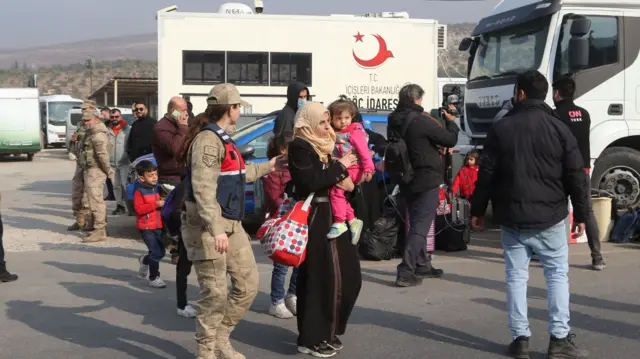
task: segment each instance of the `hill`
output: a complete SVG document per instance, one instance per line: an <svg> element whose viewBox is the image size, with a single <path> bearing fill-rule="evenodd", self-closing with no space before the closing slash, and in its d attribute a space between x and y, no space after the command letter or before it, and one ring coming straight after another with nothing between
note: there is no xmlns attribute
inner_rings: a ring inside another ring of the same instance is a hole
<svg viewBox="0 0 640 359"><path fill-rule="evenodd" d="M83 98L90 94L92 89L88 71L84 64L89 55L94 58L93 91L113 77L157 77L157 34L142 34L123 37L106 38L27 49L7 50L0 50L0 87L25 87L30 74L37 73L39 87L42 94L50 92L70 94L76 97ZM447 45L448 49L442 53L439 69L439 76L464 77L466 70L467 54L457 50L459 42L473 30L474 24L449 24L448 28Z"/></svg>

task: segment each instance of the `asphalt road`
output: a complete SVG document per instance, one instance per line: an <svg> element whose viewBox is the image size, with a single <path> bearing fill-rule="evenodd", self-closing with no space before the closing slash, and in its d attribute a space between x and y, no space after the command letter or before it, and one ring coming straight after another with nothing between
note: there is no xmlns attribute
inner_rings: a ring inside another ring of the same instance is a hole
<svg viewBox="0 0 640 359"><path fill-rule="evenodd" d="M147 358L192 358L195 349L193 321L175 315L174 267L165 262L160 266L168 288L154 291L136 277L137 256L144 252L144 246L137 238L132 217L109 218L110 231L116 239L92 247L80 244L78 235L66 233L65 228L70 222L70 180L74 166L59 150L43 152L32 162L0 161L3 218L5 222L5 243L9 268L21 276L18 282L0 285L0 359ZM427 281L419 288L400 289L393 286L395 262L362 262L363 289L343 340L346 345L339 358L417 358L478 359L501 358L510 339L505 311L504 268L496 231L474 235L469 251L452 254L437 254L435 263L446 272L442 279ZM589 350L592 358L637 358L640 351L640 250L640 245L613 245L606 243L603 247L608 266L604 273L588 270L590 260L586 244L571 245L572 324L578 343ZM251 310L232 335L234 345L249 358L268 359L296 355L296 320L279 320L267 315L271 264L255 244L262 288ZM534 359L544 358L548 339L546 332L546 291L541 268L534 263L531 270L529 297ZM197 283L193 274L190 279L189 298L197 299Z"/></svg>

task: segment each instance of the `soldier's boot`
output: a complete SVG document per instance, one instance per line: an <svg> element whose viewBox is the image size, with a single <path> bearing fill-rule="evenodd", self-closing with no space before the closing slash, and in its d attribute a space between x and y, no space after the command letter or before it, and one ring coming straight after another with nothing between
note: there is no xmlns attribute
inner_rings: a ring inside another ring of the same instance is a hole
<svg viewBox="0 0 640 359"><path fill-rule="evenodd" d="M99 229L95 229L90 235L83 239L84 244L85 243L94 243L103 241L107 240L107 237L106 228L103 228Z"/></svg>
<svg viewBox="0 0 640 359"><path fill-rule="evenodd" d="M72 225L67 227L67 230L70 231L84 231L85 229L85 225L80 223L76 221Z"/></svg>
<svg viewBox="0 0 640 359"><path fill-rule="evenodd" d="M8 271L6 267L6 263L1 263L0 266L0 283L12 282L17 280L18 276L9 272Z"/></svg>
<svg viewBox="0 0 640 359"><path fill-rule="evenodd" d="M217 358L215 354L215 342L211 341L213 342L202 343L198 343L198 350L197 354L196 359L215 359Z"/></svg>
<svg viewBox="0 0 640 359"><path fill-rule="evenodd" d="M217 329L216 335L215 354L215 359L247 359L244 355L236 351L232 346L230 342L230 334L233 328L229 328L222 325Z"/></svg>
<svg viewBox="0 0 640 359"><path fill-rule="evenodd" d="M94 224L94 220L92 215L88 215L87 218L85 228L82 230L85 232L91 232L95 230Z"/></svg>

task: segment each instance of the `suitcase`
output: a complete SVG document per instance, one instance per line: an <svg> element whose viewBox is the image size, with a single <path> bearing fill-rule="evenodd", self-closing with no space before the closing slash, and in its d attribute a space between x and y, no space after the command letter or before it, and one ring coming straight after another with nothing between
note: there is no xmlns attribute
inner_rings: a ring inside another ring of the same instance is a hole
<svg viewBox="0 0 640 359"><path fill-rule="evenodd" d="M467 249L467 245L470 241L470 206L467 200L455 197L451 201L451 213L436 216L435 227L435 246L436 250L440 250L448 252L462 251Z"/></svg>

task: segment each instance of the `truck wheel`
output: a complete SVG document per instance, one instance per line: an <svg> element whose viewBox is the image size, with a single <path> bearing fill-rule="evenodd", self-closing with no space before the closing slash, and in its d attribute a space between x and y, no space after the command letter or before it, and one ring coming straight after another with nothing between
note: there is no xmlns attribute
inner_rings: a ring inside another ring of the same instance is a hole
<svg viewBox="0 0 640 359"><path fill-rule="evenodd" d="M605 150L595 162L595 166L591 178L592 187L598 189L609 192L617 198L619 208L636 207L640 204L640 151L629 148L619 147L613 147Z"/></svg>
<svg viewBox="0 0 640 359"><path fill-rule="evenodd" d="M27 160L29 161L33 161L35 154L36 153L30 153L28 154L27 155Z"/></svg>

